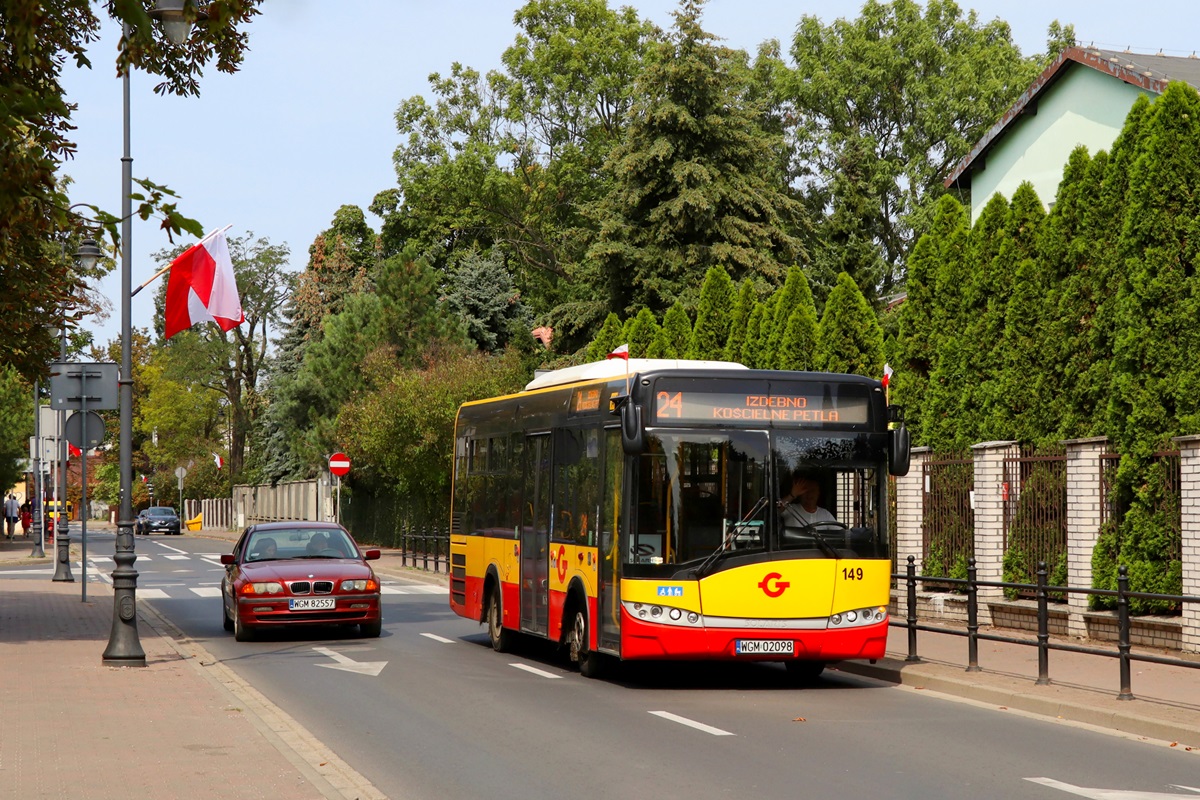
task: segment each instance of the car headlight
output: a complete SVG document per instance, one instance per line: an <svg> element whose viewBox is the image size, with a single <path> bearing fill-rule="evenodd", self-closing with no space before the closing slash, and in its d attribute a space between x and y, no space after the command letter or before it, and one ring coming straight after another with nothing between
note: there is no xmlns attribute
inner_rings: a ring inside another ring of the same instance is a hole
<svg viewBox="0 0 1200 800"><path fill-rule="evenodd" d="M374 591L379 588L377 581L373 579L361 579L357 580L343 580L340 586L342 591L355 591L359 592L366 591Z"/></svg>
<svg viewBox="0 0 1200 800"><path fill-rule="evenodd" d="M257 582L244 584L241 589L241 593L247 595L260 595L279 594L283 592L285 587L280 583L273 580L268 582Z"/></svg>

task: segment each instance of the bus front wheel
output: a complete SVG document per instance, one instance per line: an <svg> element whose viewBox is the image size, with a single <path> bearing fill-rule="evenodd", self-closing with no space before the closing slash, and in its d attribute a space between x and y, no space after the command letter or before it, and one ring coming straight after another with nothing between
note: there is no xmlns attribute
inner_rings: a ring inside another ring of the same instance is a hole
<svg viewBox="0 0 1200 800"><path fill-rule="evenodd" d="M506 652L511 648L513 633L502 626L502 613L499 588L495 587L489 592L486 616L489 636L492 648L497 652Z"/></svg>
<svg viewBox="0 0 1200 800"><path fill-rule="evenodd" d="M589 678L598 677L601 671L602 663L602 655L589 650L590 637L586 611L577 608L574 615L573 622L568 638L569 657L571 661L578 664L581 676Z"/></svg>

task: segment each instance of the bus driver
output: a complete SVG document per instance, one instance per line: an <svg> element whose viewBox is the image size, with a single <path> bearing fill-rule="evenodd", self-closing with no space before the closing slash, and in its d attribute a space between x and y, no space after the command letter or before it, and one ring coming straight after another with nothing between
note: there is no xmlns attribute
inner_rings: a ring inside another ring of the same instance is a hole
<svg viewBox="0 0 1200 800"><path fill-rule="evenodd" d="M828 522L837 523L834 515L819 504L820 496L820 484L810 472L802 469L797 469L792 474L791 492L779 501L778 505L781 510L785 525L804 527Z"/></svg>

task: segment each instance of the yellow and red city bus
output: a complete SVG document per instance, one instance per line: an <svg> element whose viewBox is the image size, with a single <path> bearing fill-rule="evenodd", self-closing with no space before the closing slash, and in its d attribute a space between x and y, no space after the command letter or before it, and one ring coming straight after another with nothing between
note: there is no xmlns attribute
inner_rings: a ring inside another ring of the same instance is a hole
<svg viewBox="0 0 1200 800"><path fill-rule="evenodd" d="M585 675L595 675L607 659L780 660L800 678L816 677L829 661L881 658L886 644L891 566L886 475L907 473L910 447L899 408L887 406L881 382L859 376L747 369L737 363L616 358L540 374L517 394L463 404L456 421L450 553L450 605L457 614L486 624L493 648L506 651L518 633L561 642ZM820 483L820 505L838 520L800 526L781 503L799 469Z"/></svg>

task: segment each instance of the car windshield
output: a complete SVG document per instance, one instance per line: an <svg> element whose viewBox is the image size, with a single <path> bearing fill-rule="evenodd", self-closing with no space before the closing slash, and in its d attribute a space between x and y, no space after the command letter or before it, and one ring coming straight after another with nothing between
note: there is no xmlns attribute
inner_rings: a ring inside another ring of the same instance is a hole
<svg viewBox="0 0 1200 800"><path fill-rule="evenodd" d="M292 529L277 529L252 532L246 547L244 560L248 562L270 560L304 559L359 558L359 551L351 539L343 530L335 528L296 528Z"/></svg>
<svg viewBox="0 0 1200 800"><path fill-rule="evenodd" d="M162 517L173 517L176 515L174 509L169 507L152 507L146 510L149 516Z"/></svg>

